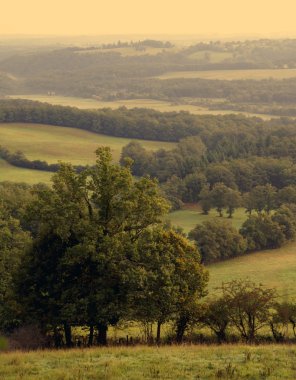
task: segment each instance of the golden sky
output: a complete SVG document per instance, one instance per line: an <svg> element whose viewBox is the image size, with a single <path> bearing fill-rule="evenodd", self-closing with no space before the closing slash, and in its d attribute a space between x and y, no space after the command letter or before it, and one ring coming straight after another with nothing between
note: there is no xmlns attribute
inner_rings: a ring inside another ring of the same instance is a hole
<svg viewBox="0 0 296 380"><path fill-rule="evenodd" d="M258 34L262 35L283 34L296 36L296 0L104 0L0 0L1 8L0 34L23 34L82 35L91 34L95 35L110 34L183 34L206 35L227 35Z"/></svg>

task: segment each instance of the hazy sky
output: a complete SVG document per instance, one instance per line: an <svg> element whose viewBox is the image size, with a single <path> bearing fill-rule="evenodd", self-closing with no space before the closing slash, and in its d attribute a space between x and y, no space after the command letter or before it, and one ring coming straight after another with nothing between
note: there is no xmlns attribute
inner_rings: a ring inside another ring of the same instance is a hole
<svg viewBox="0 0 296 380"><path fill-rule="evenodd" d="M296 36L296 0L104 0L2 0L1 13L0 34L61 34L65 35L106 34L184 34L207 35L231 35L254 34L268 35L275 34L290 34Z"/></svg>

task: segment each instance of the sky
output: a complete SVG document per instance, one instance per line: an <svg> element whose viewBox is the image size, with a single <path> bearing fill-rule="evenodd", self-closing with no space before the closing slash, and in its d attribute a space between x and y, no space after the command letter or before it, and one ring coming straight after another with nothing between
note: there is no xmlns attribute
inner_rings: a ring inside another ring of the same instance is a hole
<svg viewBox="0 0 296 380"><path fill-rule="evenodd" d="M296 8L296 0L104 0L2 0L1 9L0 35L8 34L19 35L87 35L152 34L177 34L228 36L255 35L266 36L279 35L296 36L296 24L295 20Z"/></svg>

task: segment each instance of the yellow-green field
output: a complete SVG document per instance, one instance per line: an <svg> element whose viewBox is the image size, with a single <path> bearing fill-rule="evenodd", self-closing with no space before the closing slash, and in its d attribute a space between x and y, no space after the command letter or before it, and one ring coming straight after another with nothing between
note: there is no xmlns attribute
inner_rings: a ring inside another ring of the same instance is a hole
<svg viewBox="0 0 296 380"><path fill-rule="evenodd" d="M209 212L209 215L203 215L201 208L197 205L185 205L182 210L175 211L169 214L167 218L169 220L176 226L182 227L185 233L187 233L193 229L196 225L201 223L210 219L221 219L217 213L214 209ZM231 222L236 228L240 228L240 227L247 217L247 214L245 213L245 209L241 208L236 210L234 214L232 219L227 218L226 212L222 220L227 220Z"/></svg>
<svg viewBox="0 0 296 380"><path fill-rule="evenodd" d="M159 79L165 79L188 78L198 78L214 80L216 79L223 80L240 80L251 79L258 80L271 78L278 79L283 79L292 78L296 77L296 69L255 69L253 70L220 70L198 71L189 71L169 72L162 75L158 76Z"/></svg>
<svg viewBox="0 0 296 380"><path fill-rule="evenodd" d="M296 243L294 242L286 245L278 249L262 251L260 252L249 254L222 262L210 265L208 268L210 273L210 282L209 289L212 290L216 287L221 285L222 282L226 282L235 279L244 279L248 278L256 282L260 282L269 287L274 287L278 289L280 297L284 299L291 299L296 300Z"/></svg>
<svg viewBox="0 0 296 380"><path fill-rule="evenodd" d="M249 117L255 116L264 119L270 119L276 116L244 112L240 112L229 110L218 110L220 109L210 110L209 108L197 105L189 104L180 104L164 101L152 99L138 99L111 101L102 101L94 99L74 97L58 96L51 96L40 94L31 95L26 94L22 95L11 95L10 98L17 99L25 99L43 102L55 105L68 106L76 107L82 109L92 109L107 108L116 109L123 106L129 109L136 108L142 108L153 109L160 112L175 112L186 111L196 115L203 115L207 114L212 115L242 114Z"/></svg>
<svg viewBox="0 0 296 380"><path fill-rule="evenodd" d="M193 346L139 347L122 348L118 347L86 349L29 352L25 353L19 352L13 352L0 355L0 380L7 380L101 380L105 379L114 380L133 380L156 379L184 380L239 379L260 380L264 379L275 380L295 379L296 375L295 357L296 353L296 345L276 345L256 346L236 345L202 346Z"/></svg>
<svg viewBox="0 0 296 380"><path fill-rule="evenodd" d="M29 184L33 184L41 182L45 183L49 183L51 177L53 173L42 171L26 169L16 167L12 166L3 160L0 159L0 182L6 181L17 182L24 182Z"/></svg>
<svg viewBox="0 0 296 380"><path fill-rule="evenodd" d="M122 148L132 140L130 139L102 135L78 129L62 127L47 125L19 123L1 123L0 128L1 140L0 144L12 151L20 150L30 159L37 159L44 160L50 163L55 163L59 160L70 162L74 164L93 164L95 159L94 151L100 146L110 146L115 161L119 160ZM167 149L171 149L176 145L171 143L152 141L138 140L147 150L156 150L162 148Z"/></svg>

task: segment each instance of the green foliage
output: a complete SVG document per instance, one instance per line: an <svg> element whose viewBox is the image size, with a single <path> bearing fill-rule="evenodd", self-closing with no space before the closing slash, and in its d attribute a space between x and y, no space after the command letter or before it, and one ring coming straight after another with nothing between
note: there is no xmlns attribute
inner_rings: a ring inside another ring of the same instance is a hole
<svg viewBox="0 0 296 380"><path fill-rule="evenodd" d="M211 220L198 225L189 233L189 237L195 241L200 252L203 262L208 263L237 256L243 254L246 250L246 242L236 229L229 223L221 220Z"/></svg>
<svg viewBox="0 0 296 380"><path fill-rule="evenodd" d="M286 240L286 238L283 229L280 224L269 215L267 214L250 215L247 220L243 224L240 230L241 235L246 239L248 248L249 251L267 249L280 247Z"/></svg>

